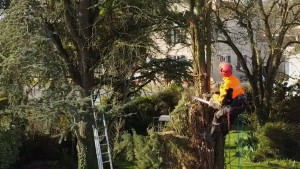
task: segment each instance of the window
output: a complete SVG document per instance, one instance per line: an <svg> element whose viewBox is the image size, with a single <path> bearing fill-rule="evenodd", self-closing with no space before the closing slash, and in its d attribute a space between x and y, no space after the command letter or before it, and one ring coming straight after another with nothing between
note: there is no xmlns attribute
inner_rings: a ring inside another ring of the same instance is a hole
<svg viewBox="0 0 300 169"><path fill-rule="evenodd" d="M186 38L185 38L187 33L186 32L186 31L180 28L175 25L172 29L166 32L166 40L167 44L172 45L174 45L178 43L186 43Z"/></svg>
<svg viewBox="0 0 300 169"><path fill-rule="evenodd" d="M229 63L231 63L231 56L226 56L226 57L225 61Z"/></svg>
<svg viewBox="0 0 300 169"><path fill-rule="evenodd" d="M221 56L219 56L219 58L220 62L224 62L225 61L225 57Z"/></svg>

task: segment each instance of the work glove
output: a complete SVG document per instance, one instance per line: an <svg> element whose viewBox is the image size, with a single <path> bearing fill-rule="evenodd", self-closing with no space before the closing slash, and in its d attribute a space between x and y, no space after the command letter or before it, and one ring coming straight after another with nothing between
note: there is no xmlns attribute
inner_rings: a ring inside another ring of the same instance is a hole
<svg viewBox="0 0 300 169"><path fill-rule="evenodd" d="M219 110L216 114L215 112L215 117L217 120L221 118L222 117L226 117L228 112L229 114L231 110L231 107L229 106L224 106L224 108L223 106L221 110Z"/></svg>
<svg viewBox="0 0 300 169"><path fill-rule="evenodd" d="M209 106L215 108L216 109L220 109L221 107L220 103L216 101L212 98L209 100Z"/></svg>

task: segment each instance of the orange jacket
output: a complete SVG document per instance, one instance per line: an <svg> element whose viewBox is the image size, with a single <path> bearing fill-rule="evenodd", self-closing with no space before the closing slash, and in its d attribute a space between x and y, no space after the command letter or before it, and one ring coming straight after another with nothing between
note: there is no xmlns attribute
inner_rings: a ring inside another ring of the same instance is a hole
<svg viewBox="0 0 300 169"><path fill-rule="evenodd" d="M227 89L231 88L233 89L232 98L233 99L239 95L244 94L244 90L243 90L240 82L238 78L232 75L228 76L230 77L223 77L223 85L220 86L220 95L218 99L218 100L221 104L223 100L227 93Z"/></svg>

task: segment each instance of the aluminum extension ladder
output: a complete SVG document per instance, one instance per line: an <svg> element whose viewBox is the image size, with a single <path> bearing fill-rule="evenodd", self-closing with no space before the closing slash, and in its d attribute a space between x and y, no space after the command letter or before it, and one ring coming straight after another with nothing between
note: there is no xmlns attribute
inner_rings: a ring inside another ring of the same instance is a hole
<svg viewBox="0 0 300 169"><path fill-rule="evenodd" d="M93 112L94 113L95 125L92 126L93 129L94 139L96 151L98 165L98 169L104 169L104 165L105 163L109 163L110 169L113 169L111 154L110 148L108 135L106 122L105 119L104 112L102 115L102 119L104 131L104 132L105 133L101 132L102 135L99 136L99 132L97 124L97 119L95 109L94 111L95 106L96 106L101 103L101 101L100 90L96 90L96 93L94 93L91 95ZM101 142L105 141L104 142L104 143Z"/></svg>

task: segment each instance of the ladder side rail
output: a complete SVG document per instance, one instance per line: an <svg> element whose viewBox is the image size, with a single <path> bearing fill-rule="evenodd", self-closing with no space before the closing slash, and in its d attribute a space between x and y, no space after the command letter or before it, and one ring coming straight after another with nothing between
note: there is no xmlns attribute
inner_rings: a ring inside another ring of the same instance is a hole
<svg viewBox="0 0 300 169"><path fill-rule="evenodd" d="M103 113L103 123L105 131L106 140L107 144L108 155L110 164L110 168L113 169L112 160L111 155L110 151L111 153L110 146L108 137L107 126L105 121L105 117Z"/></svg>
<svg viewBox="0 0 300 169"><path fill-rule="evenodd" d="M91 94L93 95L91 95L92 105L93 112L95 123L95 127L93 124L92 126L94 138L94 140L96 152L97 161L98 165L98 169L103 169L103 162L101 150L99 135L97 124L97 122L96 113L94 109L95 107L95 102L97 98L98 95Z"/></svg>
<svg viewBox="0 0 300 169"><path fill-rule="evenodd" d="M100 142L97 128L96 128L93 126L92 125L94 136L94 140L96 151L97 160L98 164L98 169L103 169L103 164L102 157L101 148L99 142Z"/></svg>

